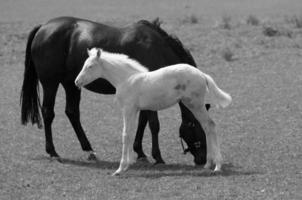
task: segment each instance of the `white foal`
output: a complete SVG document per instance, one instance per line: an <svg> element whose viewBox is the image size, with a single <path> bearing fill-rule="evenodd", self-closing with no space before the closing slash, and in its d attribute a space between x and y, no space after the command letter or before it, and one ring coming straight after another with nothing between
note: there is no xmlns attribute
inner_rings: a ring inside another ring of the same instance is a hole
<svg viewBox="0 0 302 200"><path fill-rule="evenodd" d="M208 114L204 105L204 99L207 91L213 94L212 103L218 106L225 107L231 103L232 99L230 95L221 90L210 76L202 72L196 68L187 64L180 64L168 66L154 71L149 72L146 68L137 62L122 54L109 53L96 48L87 51L89 56L85 62L81 71L74 82L79 88L99 78L103 78L109 81L116 89L116 98L122 110L124 127L122 135L123 141L122 155L119 168L112 175L117 175L124 171L126 171L133 160L133 154L131 146L134 132L134 126L137 114L139 110L153 110L155 111L167 108L181 101L187 106L205 130L207 146L207 160L205 168L210 168L214 163L215 167L214 171L221 170L222 157L218 140L215 130L215 124Z"/></svg>

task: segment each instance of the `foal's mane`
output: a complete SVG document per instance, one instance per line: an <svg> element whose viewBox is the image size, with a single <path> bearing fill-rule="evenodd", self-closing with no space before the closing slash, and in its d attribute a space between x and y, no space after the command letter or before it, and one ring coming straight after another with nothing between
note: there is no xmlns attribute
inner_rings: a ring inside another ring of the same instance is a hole
<svg viewBox="0 0 302 200"><path fill-rule="evenodd" d="M114 62L116 64L121 64L125 65L125 64L129 67L130 67L136 71L143 72L148 72L149 70L144 66L137 61L131 58L124 54L119 53L115 53L107 52L103 50L102 49L101 58L105 59L110 62Z"/></svg>
<svg viewBox="0 0 302 200"><path fill-rule="evenodd" d="M197 66L192 55L191 54L188 49L185 48L182 43L177 36L168 34L167 32L160 27L162 22L161 22L159 18L156 18L156 19L151 22L150 22L146 20L139 20L141 21L137 22L145 25L153 29L159 33L164 39L171 48L173 52L177 55L181 62L197 67Z"/></svg>

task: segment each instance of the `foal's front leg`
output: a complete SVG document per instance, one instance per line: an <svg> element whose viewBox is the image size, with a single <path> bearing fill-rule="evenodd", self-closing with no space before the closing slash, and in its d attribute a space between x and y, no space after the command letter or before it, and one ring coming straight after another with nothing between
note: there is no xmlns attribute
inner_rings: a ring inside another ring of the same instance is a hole
<svg viewBox="0 0 302 200"><path fill-rule="evenodd" d="M134 163L134 158L133 151L131 147L131 145L133 141L133 133L137 112L136 108L131 107L133 108L124 108L122 109L123 119L123 123L122 142L122 155L119 167L112 175L114 176L120 174L128 169L130 164Z"/></svg>
<svg viewBox="0 0 302 200"><path fill-rule="evenodd" d="M205 130L207 147L207 161L204 167L205 168L209 168L212 166L212 162L214 162L215 166L214 172L215 171L221 171L222 156L221 155L219 143L215 128L215 124L214 122L209 116L204 106L199 104L199 102L195 103L195 106L192 102L194 101L191 101L188 105L195 117L199 122Z"/></svg>

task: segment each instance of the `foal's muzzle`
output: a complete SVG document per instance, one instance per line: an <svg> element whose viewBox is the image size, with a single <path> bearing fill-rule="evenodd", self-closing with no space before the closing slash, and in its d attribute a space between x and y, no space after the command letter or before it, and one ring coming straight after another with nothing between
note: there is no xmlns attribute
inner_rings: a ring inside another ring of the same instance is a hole
<svg viewBox="0 0 302 200"><path fill-rule="evenodd" d="M80 91L81 89L81 88L83 85L77 78L75 81L75 84Z"/></svg>

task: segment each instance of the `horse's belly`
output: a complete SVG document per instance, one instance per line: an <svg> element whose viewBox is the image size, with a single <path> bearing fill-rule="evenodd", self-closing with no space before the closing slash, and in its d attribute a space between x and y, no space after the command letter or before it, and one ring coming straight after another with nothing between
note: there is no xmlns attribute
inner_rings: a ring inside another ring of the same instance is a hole
<svg viewBox="0 0 302 200"><path fill-rule="evenodd" d="M98 79L89 84L85 86L84 87L89 90L97 93L104 94L115 94L116 90L107 80L103 79Z"/></svg>

